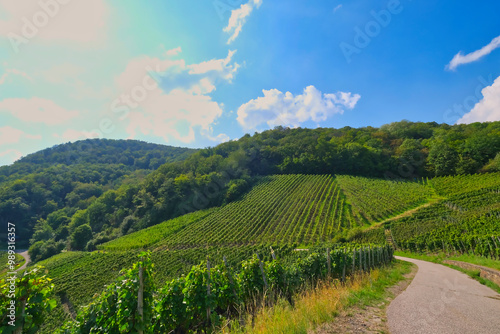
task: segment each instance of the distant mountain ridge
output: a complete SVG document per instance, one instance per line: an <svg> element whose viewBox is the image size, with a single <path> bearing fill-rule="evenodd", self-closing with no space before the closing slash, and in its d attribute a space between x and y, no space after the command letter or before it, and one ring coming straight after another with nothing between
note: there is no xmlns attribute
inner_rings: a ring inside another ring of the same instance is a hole
<svg viewBox="0 0 500 334"><path fill-rule="evenodd" d="M87 139L54 146L28 155L22 158L11 165L0 167L0 182L12 175L17 174L18 177L32 173L44 168L58 164L67 165L67 166L79 164L121 164L131 167L132 170L143 169L154 170L163 164L183 160L193 153L197 151L196 149L184 148L144 142L135 140L91 139Z"/></svg>

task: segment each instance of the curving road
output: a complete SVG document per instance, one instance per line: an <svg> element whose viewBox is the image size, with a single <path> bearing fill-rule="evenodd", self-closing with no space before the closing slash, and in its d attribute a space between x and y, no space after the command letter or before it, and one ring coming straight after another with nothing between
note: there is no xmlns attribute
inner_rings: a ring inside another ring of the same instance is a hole
<svg viewBox="0 0 500 334"><path fill-rule="evenodd" d="M15 271L19 271L25 269L27 265L28 265L30 261L30 257L28 253L28 250L18 250L17 253L25 258L25 263L19 268Z"/></svg>
<svg viewBox="0 0 500 334"><path fill-rule="evenodd" d="M500 333L500 296L496 292L474 280L462 273L445 266L424 261L400 257L395 257L401 260L412 262L418 266L418 271L412 282L405 291L392 301L387 310L389 330L393 334L406 334L421 333L430 334L437 333L441 334L478 333Z"/></svg>

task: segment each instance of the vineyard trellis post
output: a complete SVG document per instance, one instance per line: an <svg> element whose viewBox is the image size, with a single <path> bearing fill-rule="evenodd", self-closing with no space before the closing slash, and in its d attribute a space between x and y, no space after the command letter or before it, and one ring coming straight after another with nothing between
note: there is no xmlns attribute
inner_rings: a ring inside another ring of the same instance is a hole
<svg viewBox="0 0 500 334"><path fill-rule="evenodd" d="M209 304L211 292L210 287L210 262L208 256L207 258L207 311L206 309L207 315L207 320L208 324L210 322L210 318L211 310Z"/></svg>
<svg viewBox="0 0 500 334"><path fill-rule="evenodd" d="M371 246L368 246L368 251L367 249L368 257L368 270L369 272L372 268L371 257Z"/></svg>
<svg viewBox="0 0 500 334"><path fill-rule="evenodd" d="M359 252L359 269L361 273L363 271L362 264L362 247L360 247Z"/></svg>
<svg viewBox="0 0 500 334"><path fill-rule="evenodd" d="M345 282L346 270L346 250L344 247L342 254L342 261L343 265L342 276L342 282L346 283Z"/></svg>
<svg viewBox="0 0 500 334"><path fill-rule="evenodd" d="M224 254L223 259L224 263L226 267L227 271L228 278L232 287L232 290L235 297L237 297L237 295L234 285L235 287L234 282L231 271L228 265L227 260L225 255Z"/></svg>
<svg viewBox="0 0 500 334"><path fill-rule="evenodd" d="M327 264L328 278L332 277L331 276L331 263L330 252L330 248L327 248L326 253L327 260Z"/></svg>
<svg viewBox="0 0 500 334"><path fill-rule="evenodd" d="M260 258L258 254L256 254L259 261L259 265L261 272L264 283L265 289L268 290L268 285L266 277L264 270L262 260L261 262Z"/></svg>
<svg viewBox="0 0 500 334"><path fill-rule="evenodd" d="M276 260L276 256L274 251L272 247L273 246L270 246L271 254L273 260Z"/></svg>
<svg viewBox="0 0 500 334"><path fill-rule="evenodd" d="M352 274L350 275L354 275L355 269L355 265L356 251L357 250L353 249L353 253L352 266Z"/></svg>
<svg viewBox="0 0 500 334"><path fill-rule="evenodd" d="M14 331L14 334L22 334L23 332L25 317L26 305L26 301L24 298L21 302L21 326Z"/></svg>
<svg viewBox="0 0 500 334"><path fill-rule="evenodd" d="M138 301L138 311L141 323L141 326L145 325L144 324L144 309L143 305L144 301L144 286L143 267L140 263L139 268L139 280ZM137 331L139 334L143 334L144 333L143 329L141 329ZM141 257L141 263L143 260Z"/></svg>

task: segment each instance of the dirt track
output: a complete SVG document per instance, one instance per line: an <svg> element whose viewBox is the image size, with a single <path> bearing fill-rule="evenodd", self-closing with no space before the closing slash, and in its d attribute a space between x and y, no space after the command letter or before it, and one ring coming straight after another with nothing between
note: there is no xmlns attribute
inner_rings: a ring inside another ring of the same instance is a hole
<svg viewBox="0 0 500 334"><path fill-rule="evenodd" d="M389 329L392 334L435 333L445 334L450 333L500 333L500 296L496 292L474 280L462 273L444 266L419 260L398 257L396 258L414 263L418 266L418 272L409 287L390 304L387 311Z"/></svg>

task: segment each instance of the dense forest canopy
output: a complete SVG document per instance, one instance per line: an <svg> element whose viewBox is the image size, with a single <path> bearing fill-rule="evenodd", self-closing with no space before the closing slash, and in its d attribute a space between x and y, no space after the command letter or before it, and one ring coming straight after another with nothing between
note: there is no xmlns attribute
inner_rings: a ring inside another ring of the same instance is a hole
<svg viewBox="0 0 500 334"><path fill-rule="evenodd" d="M40 220L52 222L53 231L49 235L57 241L62 240L59 247L65 247L67 232L65 227L75 212L86 208L106 191L128 184L136 184L148 174L162 164L184 159L196 150L153 144L130 140L90 139L57 146L29 155L9 166L0 167L0 224L9 222L16 223L19 246L27 246L35 225ZM47 229L43 229L34 235L34 240L47 237ZM56 216L57 223L53 223Z"/></svg>
<svg viewBox="0 0 500 334"><path fill-rule="evenodd" d="M155 144L132 140L89 139L55 146L26 156L9 166L0 166L0 182L13 179L36 172L44 168L59 164L65 165L94 164L121 164L129 167L133 170L141 169L152 170L156 169L161 165L165 163L183 160L196 150L184 148Z"/></svg>
<svg viewBox="0 0 500 334"><path fill-rule="evenodd" d="M344 174L395 179L406 179L494 171L500 170L500 122L454 125L401 121L380 127L297 129L279 127L195 152L183 160L165 163L152 173L144 177L130 177L132 170L116 176L118 182L103 169L104 178L99 181L83 182L75 176L63 176L74 178L75 186L57 201L51 197L63 180L43 183L45 172L27 176L29 180L21 179L4 185L0 192L4 213L10 213L13 221L26 220L33 250L42 258L64 248L92 250L98 244L158 223L185 213L227 203L237 198L249 189L257 176L275 174ZM37 214L32 217L13 216L12 213L21 214L23 205L27 205L26 198L36 194ZM68 156L74 156L69 148L61 151ZM134 167L136 163L122 166L125 170ZM84 148L79 154L90 159ZM101 173L90 168L83 173ZM40 155L34 161L44 163ZM122 178L128 176L130 182L123 182ZM81 175L87 181L90 175ZM108 155L103 148L102 156Z"/></svg>

